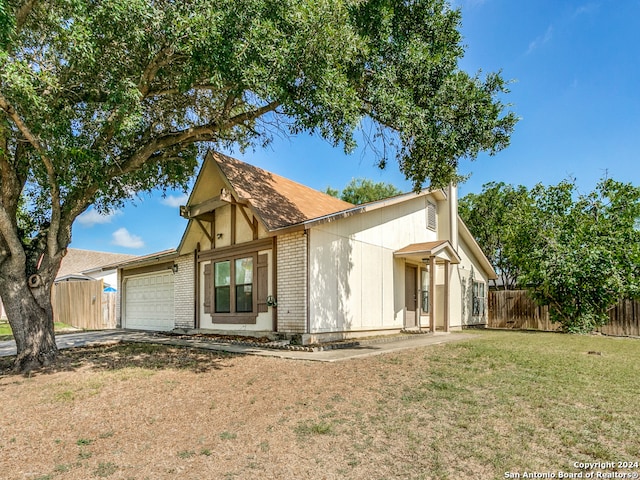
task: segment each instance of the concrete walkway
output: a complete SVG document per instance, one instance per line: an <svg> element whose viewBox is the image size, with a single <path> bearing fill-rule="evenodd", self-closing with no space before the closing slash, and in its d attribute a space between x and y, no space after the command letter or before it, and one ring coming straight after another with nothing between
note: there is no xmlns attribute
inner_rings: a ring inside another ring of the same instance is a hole
<svg viewBox="0 0 640 480"><path fill-rule="evenodd" d="M59 349L87 346L106 345L124 342L161 344L165 345L188 346L207 350L243 354L276 357L290 359L330 362L336 362L356 358L360 358L450 342L466 340L479 337L477 335L462 333L440 333L404 336L396 340L386 339L382 343L379 338L375 340L359 339L360 345L351 347L313 352L280 350L229 343L210 342L197 337L189 338L177 338L151 332L141 332L121 330L107 330L57 335L56 340ZM16 354L15 341L1 341L0 346L0 356L10 356Z"/></svg>

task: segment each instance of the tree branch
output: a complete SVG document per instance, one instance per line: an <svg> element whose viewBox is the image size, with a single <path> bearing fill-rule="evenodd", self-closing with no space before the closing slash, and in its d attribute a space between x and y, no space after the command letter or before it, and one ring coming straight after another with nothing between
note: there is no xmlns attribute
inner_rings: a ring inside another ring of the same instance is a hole
<svg viewBox="0 0 640 480"><path fill-rule="evenodd" d="M16 14L16 30L18 31L20 30L33 9L35 5L37 0L26 0L19 8Z"/></svg>
<svg viewBox="0 0 640 480"><path fill-rule="evenodd" d="M142 74L138 84L138 88L143 98L147 97L150 91L151 84L155 78L158 71L163 67L170 64L174 61L185 57L182 55L175 55L174 47L166 46L161 48L147 66Z"/></svg>
<svg viewBox="0 0 640 480"><path fill-rule="evenodd" d="M242 113L230 118L228 124L226 128L238 125L245 122L249 122L254 120L259 117L267 113L276 109L280 104L278 101L273 101L255 110L247 112Z"/></svg>
<svg viewBox="0 0 640 480"><path fill-rule="evenodd" d="M221 116L221 118L227 118L230 113L232 109L236 99L236 95L232 94L229 94L226 99L223 108Z"/></svg>
<svg viewBox="0 0 640 480"><path fill-rule="evenodd" d="M51 215L51 219L48 242L48 251L50 257L54 257L58 245L54 242L57 235L60 223L61 209L59 187L57 183L55 169L51 160L48 156L46 150L39 140L31 131L24 122L13 106L9 103L2 93L0 93L0 109L4 110L8 116L14 123L27 141L31 144L38 153L44 165L47 172L48 181L50 188L52 208Z"/></svg>
<svg viewBox="0 0 640 480"><path fill-rule="evenodd" d="M1 125L0 128L0 183L1 192L0 197L0 201L8 208L9 212L13 211L15 202L14 195L15 186L17 183L16 171L9 162L9 145L7 133Z"/></svg>
<svg viewBox="0 0 640 480"><path fill-rule="evenodd" d="M224 124L205 124L165 134L150 140L135 151L122 163L111 165L106 174L107 183L118 177L135 171L142 167L152 157L156 162L160 161L164 162L176 159L174 155L163 150L179 145L186 145L202 141L212 141L216 139L220 131L242 123L251 121L270 111L274 110L279 106L279 102L271 102L254 110L237 115ZM75 218L85 210L91 200L99 190L98 183L93 183L85 188L82 195L67 209L62 221L62 225L71 224Z"/></svg>
<svg viewBox="0 0 640 480"><path fill-rule="evenodd" d="M173 47L162 47L149 63L143 72L141 76L137 87L141 95L141 98L145 98L149 95L151 84L160 68L169 64L174 60L184 57L180 55L174 55L174 51ZM91 147L92 150L97 150L111 141L116 132L118 123L122 120L123 114L122 109L117 105L112 111L106 121L102 134L96 138ZM170 89L165 91L174 93L178 93L178 89Z"/></svg>
<svg viewBox="0 0 640 480"><path fill-rule="evenodd" d="M12 218L7 211L4 204L0 202L0 233L9 248L12 256L20 261L24 261L26 256L21 242L17 234ZM0 254L0 258L4 256Z"/></svg>
<svg viewBox="0 0 640 480"><path fill-rule="evenodd" d="M174 95L180 93L180 90L177 88L168 88L168 89L149 91L145 97L156 97L170 95ZM195 85L191 86L189 90L195 90L212 91L220 90L218 86L212 85L202 84L204 85ZM227 89L222 89L223 91Z"/></svg>
<svg viewBox="0 0 640 480"><path fill-rule="evenodd" d="M152 156L155 152L180 144L186 145L200 141L211 141L215 139L219 132L245 122L249 122L269 112L274 110L279 106L279 102L274 101L254 110L242 113L231 118L226 122L222 124L205 124L166 134L151 140L146 144L139 148L136 153L130 156L128 160L119 166L114 166L109 174L109 178L114 178L119 175L132 172L144 164L145 161Z"/></svg>

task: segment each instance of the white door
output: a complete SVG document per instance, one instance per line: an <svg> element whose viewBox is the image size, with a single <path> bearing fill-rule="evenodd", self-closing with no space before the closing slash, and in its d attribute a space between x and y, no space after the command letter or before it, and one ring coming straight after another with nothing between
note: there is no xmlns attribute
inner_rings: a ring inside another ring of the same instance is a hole
<svg viewBox="0 0 640 480"><path fill-rule="evenodd" d="M174 329L174 288L173 273L169 271L157 273L127 277L124 284L125 304L123 327L129 329L167 331Z"/></svg>

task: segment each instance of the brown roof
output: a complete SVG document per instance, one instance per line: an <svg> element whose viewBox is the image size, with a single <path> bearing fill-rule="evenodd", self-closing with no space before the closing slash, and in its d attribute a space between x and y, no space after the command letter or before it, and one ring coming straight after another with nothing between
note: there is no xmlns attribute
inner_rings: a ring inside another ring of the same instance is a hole
<svg viewBox="0 0 640 480"><path fill-rule="evenodd" d="M439 241L417 243L408 245L394 252L394 255L398 257L411 258L423 260L423 256L436 256L440 254L440 252L445 251L453 264L460 263L461 259L458 253L453 248L451 244L448 240L441 240Z"/></svg>
<svg viewBox="0 0 640 480"><path fill-rule="evenodd" d="M215 152L211 154L233 190L243 199L248 201L267 229L272 230L285 227L352 208L354 205L293 181L230 157Z"/></svg>
<svg viewBox="0 0 640 480"><path fill-rule="evenodd" d="M57 279L68 275L77 274L97 269L105 265L124 261L135 257L135 255L111 253L69 248L66 255L62 260L60 269L57 275Z"/></svg>
<svg viewBox="0 0 640 480"><path fill-rule="evenodd" d="M400 249L395 252L397 254L406 254L426 252L430 252L434 250L438 250L438 247L448 242L447 240L441 240L439 241L425 242L421 243L411 244Z"/></svg>

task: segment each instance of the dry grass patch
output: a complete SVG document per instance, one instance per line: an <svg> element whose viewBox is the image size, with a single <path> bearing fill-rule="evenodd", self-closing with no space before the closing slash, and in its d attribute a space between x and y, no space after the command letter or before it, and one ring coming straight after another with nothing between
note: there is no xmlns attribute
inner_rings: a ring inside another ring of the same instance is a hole
<svg viewBox="0 0 640 480"><path fill-rule="evenodd" d="M6 479L81 479L246 478L404 479L503 478L507 471L571 471L573 462L640 460L640 424L637 420L636 394L640 389L637 366L640 362L640 340L508 332L486 332L472 340L332 364L222 354L191 349L144 345L122 345L103 348L63 351L58 366L27 377L0 375L0 471ZM10 360L2 360L0 369L10 367Z"/></svg>

